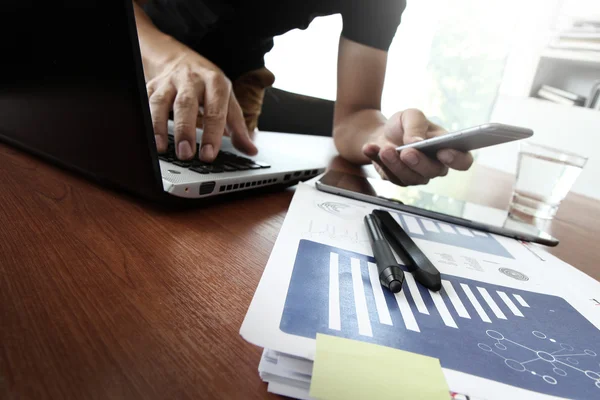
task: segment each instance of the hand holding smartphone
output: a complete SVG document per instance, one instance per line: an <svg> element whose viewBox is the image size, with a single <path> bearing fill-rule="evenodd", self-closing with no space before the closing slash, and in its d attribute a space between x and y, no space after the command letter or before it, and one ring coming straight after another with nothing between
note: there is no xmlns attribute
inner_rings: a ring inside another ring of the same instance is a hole
<svg viewBox="0 0 600 400"><path fill-rule="evenodd" d="M422 152L432 158L436 158L437 152L443 149L452 149L464 152L531 137L533 133L532 129L502 124L492 123L482 125L446 134L432 138L397 147L396 149L399 153L402 149L414 148Z"/></svg>

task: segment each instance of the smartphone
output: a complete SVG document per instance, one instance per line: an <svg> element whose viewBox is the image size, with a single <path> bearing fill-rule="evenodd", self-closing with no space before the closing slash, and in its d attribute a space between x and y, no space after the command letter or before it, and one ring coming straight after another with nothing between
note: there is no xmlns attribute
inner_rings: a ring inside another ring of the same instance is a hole
<svg viewBox="0 0 600 400"><path fill-rule="evenodd" d="M438 151L442 149L452 149L464 152L531 137L533 133L532 129L502 124L492 123L482 125L458 131L449 133L433 138L397 147L396 150L400 151L407 148L414 148L433 158L435 158Z"/></svg>
<svg viewBox="0 0 600 400"><path fill-rule="evenodd" d="M493 233L520 240L537 243L548 246L555 246L560 243L557 239L535 227L508 217L508 211L488 207L422 191L414 187L400 187L382 179L373 179L329 170L316 184L316 188L321 191L379 205L436 220L463 226L480 231ZM424 228L432 224L424 223Z"/></svg>

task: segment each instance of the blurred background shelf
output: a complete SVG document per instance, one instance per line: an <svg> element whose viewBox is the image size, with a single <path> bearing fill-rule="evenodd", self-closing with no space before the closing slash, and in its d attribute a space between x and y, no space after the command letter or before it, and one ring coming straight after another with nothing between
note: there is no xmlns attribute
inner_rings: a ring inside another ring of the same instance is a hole
<svg viewBox="0 0 600 400"><path fill-rule="evenodd" d="M577 21L600 21L600 0L548 0L542 4L553 9L554 13L543 13L544 9L539 2L540 18L526 22L519 37L508 58L498 96L490 115L490 121L525 126L534 130L534 136L530 141L589 157L588 162L572 190L577 193L600 199L600 111L582 107L560 104L537 98L542 85L546 85L589 98L595 82L600 81L600 51L575 50L552 47L565 32L573 32ZM512 173L516 172L518 152L518 142L479 151L477 157L478 163Z"/></svg>
<svg viewBox="0 0 600 400"><path fill-rule="evenodd" d="M548 48L541 53L541 58L547 58L545 59L570 61L572 63L583 63L595 65L595 66L600 65L600 52L594 51L583 51L571 50Z"/></svg>
<svg viewBox="0 0 600 400"><path fill-rule="evenodd" d="M542 52L530 86L529 96L535 96L542 85L548 85L574 93L587 98L594 83L600 80L600 52L590 52L550 49L547 49Z"/></svg>

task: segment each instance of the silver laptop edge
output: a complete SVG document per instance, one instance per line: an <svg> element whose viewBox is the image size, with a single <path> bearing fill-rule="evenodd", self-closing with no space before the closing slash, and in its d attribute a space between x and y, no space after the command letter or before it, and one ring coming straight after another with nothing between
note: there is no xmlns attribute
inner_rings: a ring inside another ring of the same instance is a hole
<svg viewBox="0 0 600 400"><path fill-rule="evenodd" d="M164 191L172 195L184 198L204 198L234 192L281 184L291 184L299 180L305 180L323 173L333 146L331 138L271 132L256 132L255 143L259 150L258 155L251 157L236 150L227 136L223 138L221 149L271 166L261 169L203 174L195 172L186 167L178 166L169 161L159 160ZM202 132L199 128L197 134L198 143L200 143ZM169 126L170 135L173 135L173 125L171 120Z"/></svg>

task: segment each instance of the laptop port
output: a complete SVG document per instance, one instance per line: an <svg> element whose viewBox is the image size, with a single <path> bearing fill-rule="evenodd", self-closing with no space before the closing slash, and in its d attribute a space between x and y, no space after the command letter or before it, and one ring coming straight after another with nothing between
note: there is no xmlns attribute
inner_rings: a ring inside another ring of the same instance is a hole
<svg viewBox="0 0 600 400"><path fill-rule="evenodd" d="M204 195L212 193L216 186L216 182L215 181L211 181L209 182L205 182L200 185L199 193L200 195Z"/></svg>

